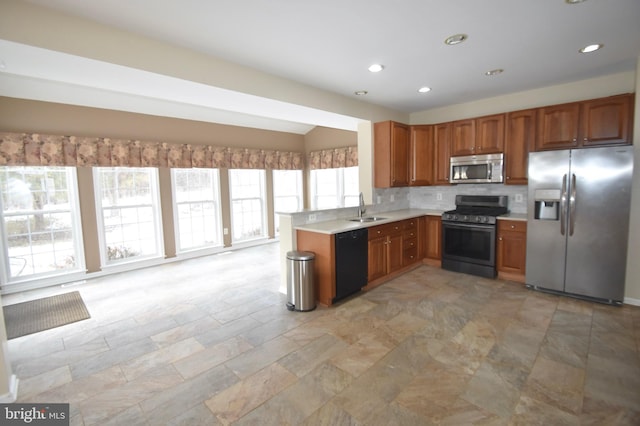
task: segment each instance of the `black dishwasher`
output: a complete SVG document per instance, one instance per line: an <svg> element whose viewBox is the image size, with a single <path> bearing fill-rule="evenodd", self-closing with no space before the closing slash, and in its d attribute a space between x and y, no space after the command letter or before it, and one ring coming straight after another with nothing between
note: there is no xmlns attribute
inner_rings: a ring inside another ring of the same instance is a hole
<svg viewBox="0 0 640 426"><path fill-rule="evenodd" d="M361 288L367 285L368 263L368 232L367 228L363 228L351 231L339 233L335 235L336 277L336 295L332 302L340 300L361 290Z"/></svg>

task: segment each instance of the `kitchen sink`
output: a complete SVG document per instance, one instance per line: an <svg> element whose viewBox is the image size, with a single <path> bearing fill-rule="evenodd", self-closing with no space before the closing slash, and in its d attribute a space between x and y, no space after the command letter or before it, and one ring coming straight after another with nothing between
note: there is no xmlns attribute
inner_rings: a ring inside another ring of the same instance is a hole
<svg viewBox="0 0 640 426"><path fill-rule="evenodd" d="M363 217L359 218L356 218L348 219L349 221L356 222L373 222L381 220L385 220L387 218L381 217Z"/></svg>

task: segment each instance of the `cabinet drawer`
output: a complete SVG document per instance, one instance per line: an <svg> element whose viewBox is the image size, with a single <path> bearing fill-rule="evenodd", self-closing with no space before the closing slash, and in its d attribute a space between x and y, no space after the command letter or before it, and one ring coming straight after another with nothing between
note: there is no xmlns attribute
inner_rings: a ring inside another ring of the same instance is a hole
<svg viewBox="0 0 640 426"><path fill-rule="evenodd" d="M387 223L389 224L380 225L372 227L369 227L368 234L368 239L371 240L379 237L393 234L402 231L402 226L401 222Z"/></svg>
<svg viewBox="0 0 640 426"><path fill-rule="evenodd" d="M408 250L416 249L417 247L417 238L408 238L410 239L404 238L403 241L403 248L405 251Z"/></svg>
<svg viewBox="0 0 640 426"><path fill-rule="evenodd" d="M498 230L501 231L524 232L526 232L527 226L527 222L525 221L501 220L498 220Z"/></svg>
<svg viewBox="0 0 640 426"><path fill-rule="evenodd" d="M403 252L403 266L405 266L417 262L417 247L414 247L409 249L405 249Z"/></svg>
<svg viewBox="0 0 640 426"><path fill-rule="evenodd" d="M408 219L403 221L403 230L415 230L417 229L417 225L418 219L416 218L412 218L414 219Z"/></svg>
<svg viewBox="0 0 640 426"><path fill-rule="evenodd" d="M404 230L403 233L403 238L406 239L417 238L418 234L417 229L411 229L407 230Z"/></svg>

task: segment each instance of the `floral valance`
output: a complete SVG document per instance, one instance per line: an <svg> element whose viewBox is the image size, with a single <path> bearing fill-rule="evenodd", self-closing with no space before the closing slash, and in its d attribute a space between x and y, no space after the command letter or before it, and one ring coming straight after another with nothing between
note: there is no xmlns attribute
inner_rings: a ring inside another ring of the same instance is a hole
<svg viewBox="0 0 640 426"><path fill-rule="evenodd" d="M331 149L319 151L314 151L309 153L309 167L311 170L318 169L352 167L358 166L358 151L356 146L350 147Z"/></svg>
<svg viewBox="0 0 640 426"><path fill-rule="evenodd" d="M126 140L92 137L84 137L49 135L24 133L0 133L0 165L23 166L133 167L205 168L260 169L291 170L304 168L304 153L238 148L131 140Z"/></svg>

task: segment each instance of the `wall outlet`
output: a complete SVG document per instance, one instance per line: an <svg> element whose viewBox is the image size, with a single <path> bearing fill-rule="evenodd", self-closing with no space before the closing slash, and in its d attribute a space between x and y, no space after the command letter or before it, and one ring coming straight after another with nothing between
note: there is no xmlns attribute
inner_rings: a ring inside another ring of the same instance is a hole
<svg viewBox="0 0 640 426"><path fill-rule="evenodd" d="M390 201L393 202L394 202L395 198L395 197L392 193L390 196Z"/></svg>
<svg viewBox="0 0 640 426"><path fill-rule="evenodd" d="M375 204L381 204L382 202L382 198L381 196L377 196L377 203Z"/></svg>
<svg viewBox="0 0 640 426"><path fill-rule="evenodd" d="M310 222L314 222L318 219L317 218L316 214L310 214L308 217L308 221Z"/></svg>
<svg viewBox="0 0 640 426"><path fill-rule="evenodd" d="M442 199L442 193L437 193L436 195L436 199L439 201L443 200Z"/></svg>
<svg viewBox="0 0 640 426"><path fill-rule="evenodd" d="M515 194L515 202L518 203L522 203L523 201L523 195L521 194Z"/></svg>
<svg viewBox="0 0 640 426"><path fill-rule="evenodd" d="M228 228L223 228L223 233L224 235L228 235L229 231Z"/></svg>

